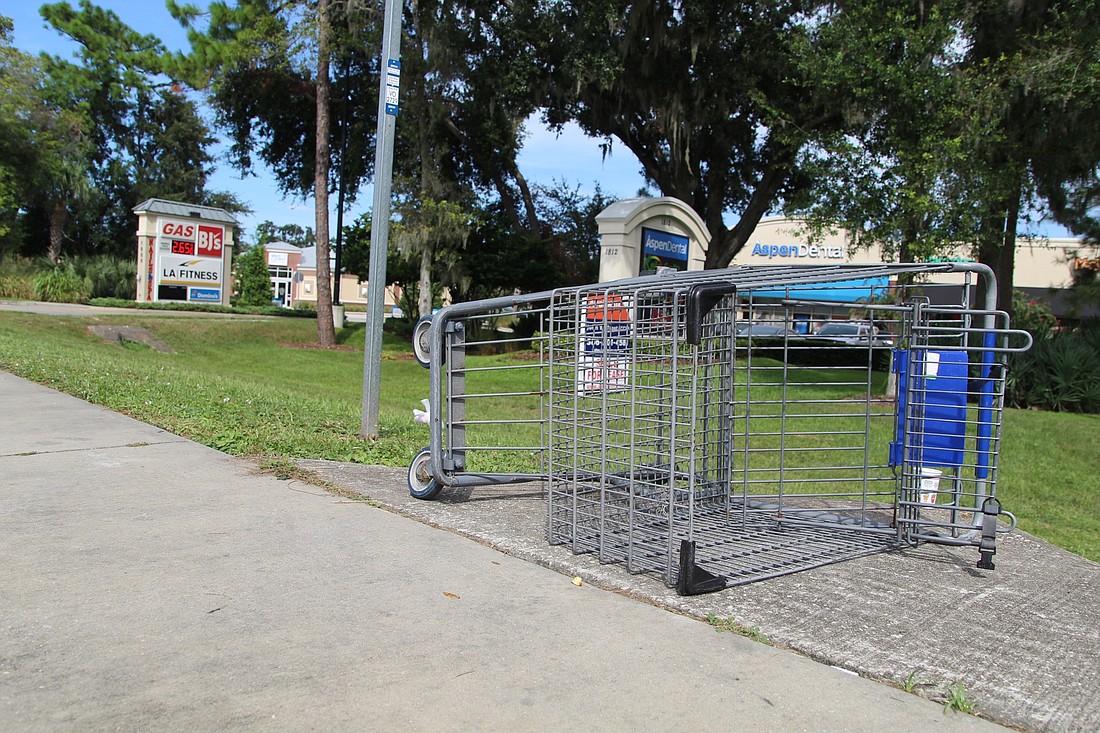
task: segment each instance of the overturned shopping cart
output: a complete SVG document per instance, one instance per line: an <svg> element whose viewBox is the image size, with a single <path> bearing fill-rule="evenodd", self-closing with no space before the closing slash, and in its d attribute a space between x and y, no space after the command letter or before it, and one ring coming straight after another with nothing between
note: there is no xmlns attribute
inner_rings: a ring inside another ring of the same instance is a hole
<svg viewBox="0 0 1100 733"><path fill-rule="evenodd" d="M657 275L449 306L417 327L417 358L431 369L430 444L409 466L411 494L430 499L446 488L535 481L545 484L548 541L663 578L683 594L701 593L922 542L975 546L981 568L993 569L996 536L1016 523L995 496L1007 354L1031 346L1027 332L1011 330L1007 314L995 310L996 286L989 268L964 262L921 265L767 266Z"/></svg>

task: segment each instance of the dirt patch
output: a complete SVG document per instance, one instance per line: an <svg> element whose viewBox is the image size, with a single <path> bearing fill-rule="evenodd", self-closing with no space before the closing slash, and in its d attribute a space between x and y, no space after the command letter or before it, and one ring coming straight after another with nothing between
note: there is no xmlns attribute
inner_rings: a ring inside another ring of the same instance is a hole
<svg viewBox="0 0 1100 733"><path fill-rule="evenodd" d="M109 342L116 343L121 346L126 342L142 344L160 353L173 353L172 349L165 343L154 336L145 328L129 326L95 325L87 327L90 332Z"/></svg>

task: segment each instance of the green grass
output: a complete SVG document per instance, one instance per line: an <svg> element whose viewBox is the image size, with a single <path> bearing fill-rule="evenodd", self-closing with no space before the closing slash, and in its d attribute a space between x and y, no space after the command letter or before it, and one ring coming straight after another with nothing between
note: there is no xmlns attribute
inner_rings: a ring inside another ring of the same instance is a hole
<svg viewBox="0 0 1100 733"><path fill-rule="evenodd" d="M758 627L748 627L742 624L732 617L727 618L723 618L713 614L708 614L705 620L710 625L718 632L730 632L750 639L762 643L769 643L767 638Z"/></svg>
<svg viewBox="0 0 1100 733"><path fill-rule="evenodd" d="M404 467L428 441L428 426L412 423L411 412L429 392L429 374L412 359L409 345L388 335L384 339L379 439L360 440L363 326L354 323L340 332L339 341L356 350L318 350L292 346L316 342L316 324L313 320L281 319L260 320L144 317L137 311L132 315L87 319L0 312L0 367L233 454L333 459ZM1021 528L1093 560L1100 561L1100 474L1093 436L1100 432L1100 416L1007 410L998 491L1004 507L1018 515ZM468 444L485 446L532 445L539 440L540 397L521 395L470 401L470 416L501 415L534 423L481 424ZM176 352L168 355L127 343L125 349L91 335L86 328L96 322L144 326ZM538 370L493 371L482 373L475 390L490 393L536 391L540 388ZM470 456L470 468L525 472L539 470L533 455L521 452L489 451ZM523 354L469 357L469 366L524 365ZM847 385L817 387L817 396L844 397L859 391ZM759 383L753 399L777 393L780 388ZM807 379L834 380L835 374L819 375L811 370L800 372ZM828 435L805 438L828 447ZM889 435L873 433L873 439L885 444ZM779 380L781 372L764 372L772 382ZM804 428L815 427L811 417Z"/></svg>
<svg viewBox="0 0 1100 733"><path fill-rule="evenodd" d="M363 355L361 351L310 350L278 345L310 343L316 339L316 322L301 320L244 321L237 319L160 319L135 317L100 319L54 318L25 314L0 314L0 368L102 405L233 454L308 457L393 465L404 465L427 441L427 426L412 424L411 410L428 391L427 372L405 355L405 347L389 342L384 345L384 388L380 407L380 440L359 439ZM94 322L145 326L177 353L161 354L145 349L125 349L91 335L86 328ZM342 331L344 339L362 347L362 326Z"/></svg>
<svg viewBox="0 0 1100 733"><path fill-rule="evenodd" d="M1096 441L1100 431L1100 415L1043 412L1031 410L1008 410L1005 415L1001 467L998 483L998 494L1007 509L1017 515L1021 528L1066 549L1096 561L1100 561L1100 452Z"/></svg>
<svg viewBox="0 0 1100 733"><path fill-rule="evenodd" d="M932 680L923 677L920 670L912 670L907 676L902 684L902 688L905 692L912 693L916 692L919 688L928 686L933 684Z"/></svg>
<svg viewBox="0 0 1100 733"><path fill-rule="evenodd" d="M944 694L944 714L951 712L959 712L967 714L973 714L977 712L977 705L969 696L966 691L962 682L957 682L947 685Z"/></svg>

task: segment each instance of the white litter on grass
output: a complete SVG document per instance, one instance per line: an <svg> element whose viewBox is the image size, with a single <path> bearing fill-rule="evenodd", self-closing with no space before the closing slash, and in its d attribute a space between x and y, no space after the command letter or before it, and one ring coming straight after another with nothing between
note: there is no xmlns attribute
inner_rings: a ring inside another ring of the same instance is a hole
<svg viewBox="0 0 1100 733"><path fill-rule="evenodd" d="M416 423L429 424L429 399L424 399L420 401L425 409L422 411L415 408L412 410L413 414L413 421Z"/></svg>

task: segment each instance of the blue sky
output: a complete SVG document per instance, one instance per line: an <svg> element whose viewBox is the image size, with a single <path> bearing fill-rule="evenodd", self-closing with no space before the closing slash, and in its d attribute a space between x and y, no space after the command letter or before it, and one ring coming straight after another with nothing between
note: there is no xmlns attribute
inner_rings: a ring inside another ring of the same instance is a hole
<svg viewBox="0 0 1100 733"><path fill-rule="evenodd" d="M629 151L620 145L615 145L610 156L604 159L597 140L588 139L576 126L567 127L560 136L551 133L534 121L529 125L529 136L519 161L521 170L530 182L548 184L563 180L590 194L598 181L605 195L621 198L634 197L643 184L637 161ZM243 176L220 158L216 170L207 182L210 190L229 190L252 208L254 213L242 217L246 238L257 223L268 219L278 225L289 224L314 227L313 201L282 197L269 170L257 167L252 176ZM76 45L47 25L37 11L42 3L33 0L0 0L0 14L13 18L15 46L28 53L44 52L67 58L75 52ZM157 35L170 49L184 49L187 44L184 31L169 14L160 0L98 0L96 4L117 14L120 19L138 32ZM372 206L372 191L368 186L345 211L345 221L352 220ZM78 6L79 0L70 0L70 5ZM193 4L204 6L204 2L192 0Z"/></svg>

